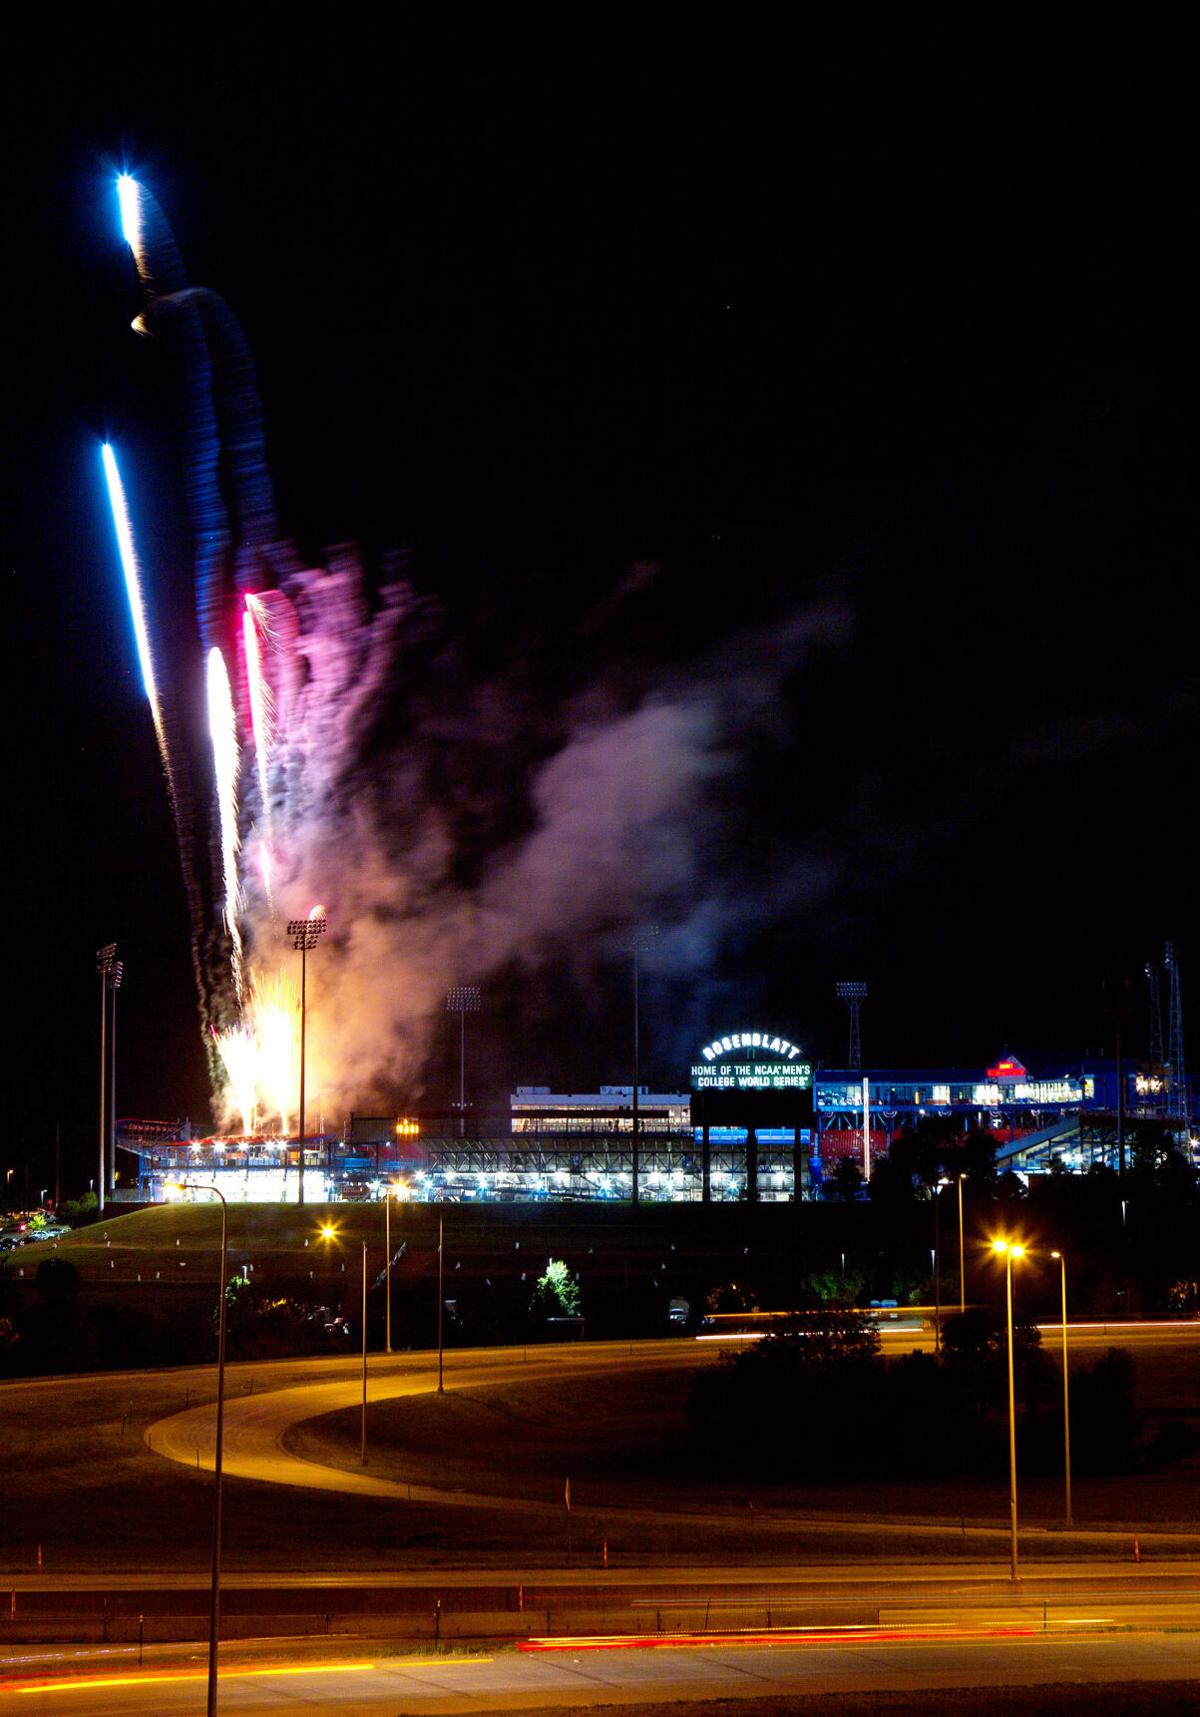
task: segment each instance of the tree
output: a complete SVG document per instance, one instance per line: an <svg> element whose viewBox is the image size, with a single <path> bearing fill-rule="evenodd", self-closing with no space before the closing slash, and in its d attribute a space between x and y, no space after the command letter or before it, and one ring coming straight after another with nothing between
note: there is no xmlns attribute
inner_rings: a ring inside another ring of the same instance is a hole
<svg viewBox="0 0 1200 1717"><path fill-rule="evenodd" d="M579 1317L581 1298L578 1284L571 1275L564 1260L548 1259L546 1271L538 1280L531 1303L531 1313L536 1317Z"/></svg>
<svg viewBox="0 0 1200 1717"><path fill-rule="evenodd" d="M1120 1471L1132 1465L1134 1446L1142 1427L1142 1418L1136 1406L1136 1366L1128 1350L1109 1348L1104 1355L1071 1377L1072 1456L1081 1470Z"/></svg>
<svg viewBox="0 0 1200 1717"><path fill-rule="evenodd" d="M839 1158L833 1175L827 1183L832 1197L848 1202L855 1200L859 1197L865 1184L864 1177L858 1165L853 1158L846 1156Z"/></svg>

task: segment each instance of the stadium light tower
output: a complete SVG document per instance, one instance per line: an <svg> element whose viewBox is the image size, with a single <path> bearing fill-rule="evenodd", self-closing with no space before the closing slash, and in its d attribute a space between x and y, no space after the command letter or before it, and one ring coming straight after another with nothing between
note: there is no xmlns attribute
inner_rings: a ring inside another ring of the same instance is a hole
<svg viewBox="0 0 1200 1717"><path fill-rule="evenodd" d="M445 1004L446 1012L458 1014L460 1023L460 1084L458 1105L460 1137L465 1135L465 1018L468 1013L479 1013L481 1005L481 992L477 985L452 986L447 993Z"/></svg>
<svg viewBox="0 0 1200 1717"><path fill-rule="evenodd" d="M302 954L300 1057L298 1203L304 1204L305 1104L306 988L306 957L309 950L315 948L320 937L327 928L327 920L323 906L313 906L307 918L289 921L287 929L296 950Z"/></svg>
<svg viewBox="0 0 1200 1717"><path fill-rule="evenodd" d="M640 926L632 932L626 944L633 961L633 1076L631 1114L632 1127L631 1144L631 1188L632 1204L636 1208L639 1203L640 1153L640 1116L639 1112L640 1078L640 958L654 947L660 933L657 925Z"/></svg>
<svg viewBox="0 0 1200 1717"><path fill-rule="evenodd" d="M107 988L111 995L109 1040L108 1123L108 1170L107 1187L110 1194L114 1193L116 1182L116 1105L115 1101L117 992L122 982L124 966L122 961L114 959L106 975Z"/></svg>
<svg viewBox="0 0 1200 1717"><path fill-rule="evenodd" d="M868 984L863 981L838 981L836 985L837 996L845 1002L849 1011L849 1040L847 1070L857 1070L861 1068L862 1058L859 1015L868 993Z"/></svg>
<svg viewBox="0 0 1200 1717"><path fill-rule="evenodd" d="M109 975L116 961L117 944L107 944L96 951L97 972L101 980L100 1110L99 1115L99 1172L97 1184L98 1210L102 1215L105 1207L108 1117L108 1103L106 1085L108 1071L107 1028Z"/></svg>

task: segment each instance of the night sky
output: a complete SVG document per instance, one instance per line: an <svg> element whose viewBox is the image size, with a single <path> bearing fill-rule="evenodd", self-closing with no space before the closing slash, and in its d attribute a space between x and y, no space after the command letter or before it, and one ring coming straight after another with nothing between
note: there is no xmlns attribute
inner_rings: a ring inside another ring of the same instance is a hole
<svg viewBox="0 0 1200 1717"><path fill-rule="evenodd" d="M936 39L905 44L913 65L815 53L786 68L770 45L482 70L420 54L280 60L278 48L199 54L173 74L73 61L10 67L9 332L5 519L9 987L8 1118L17 1154L62 1130L67 1161L90 1159L98 1047L93 949L115 938L128 967L121 999L119 1112L171 1117L209 1107L174 835L137 673L96 453L108 433L162 486L133 500L150 580L186 618L191 564L162 352L128 333L139 299L112 192L119 167L141 175L165 207L194 276L230 300L256 353L282 519L306 555L353 540L377 576L399 556L424 614L376 743L421 760L426 805L443 792L465 886L530 825L529 784L585 711L630 712L667 697L713 718L693 791L661 838L687 872L659 899L657 834L646 846L641 902L616 901L606 932L490 972L473 1046L481 1102L524 1082L580 1089L628 1077L629 971L614 950L625 913L686 925L644 981L645 1078L673 1090L706 1035L761 1023L840 1065L846 1039L835 979L869 980L863 1047L871 1064L980 1066L1007 1046L1034 1062L1105 1046L1103 978L1133 977L1170 936L1182 949L1185 1013L1195 989L1193 782L1197 740L1194 131L1163 69L1125 53L1071 68L963 59L953 79ZM454 1058L446 1032L396 1102L449 1100Z"/></svg>

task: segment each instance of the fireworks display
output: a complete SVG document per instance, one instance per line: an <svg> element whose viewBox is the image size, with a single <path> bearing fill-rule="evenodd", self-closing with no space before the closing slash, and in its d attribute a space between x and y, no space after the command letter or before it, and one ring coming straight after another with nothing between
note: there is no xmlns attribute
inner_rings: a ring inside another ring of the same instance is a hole
<svg viewBox="0 0 1200 1717"><path fill-rule="evenodd" d="M736 727L753 727L812 630L802 617L765 652L748 642L741 671L731 673L728 654L692 679L630 678L629 658L580 670L573 649L561 652L570 674L532 672L520 625L506 625L502 667L482 673L446 631L438 607L404 580L401 557L381 557L369 578L357 550L341 544L314 567L280 531L254 369L242 330L221 296L190 281L165 217L145 184L123 174L115 199L143 298L134 330L161 343L177 367L177 438L170 450L183 477L190 523L194 621L165 606L180 587L174 569L139 569L128 508L111 446L103 459L144 683L172 796L202 1022L219 1125L249 1135L286 1137L298 1114L299 1026L288 923L307 916L317 895L329 901L329 929L306 980L320 1023L306 1038L311 1112L339 1114L419 1089L450 985L555 962L575 977L619 945L617 928L652 915L682 983L708 967L722 923L741 909L713 899L699 834L714 827L697 809L715 779L731 780ZM155 483L139 471L138 497L153 495ZM627 579L619 603L641 586Z"/></svg>
<svg viewBox="0 0 1200 1717"><path fill-rule="evenodd" d="M176 821L191 910L194 952L217 1103L223 1124L244 1134L288 1136L298 1078L299 1000L297 984L278 963L282 933L275 902L275 801L283 834L312 803L313 785L304 766L304 715L320 721L323 696L345 697L341 675L311 671L322 630L330 644L329 614L320 612L319 574L304 574L288 546L274 539L271 488L263 457L261 416L244 341L231 313L216 295L188 283L166 222L152 196L130 175L122 174L117 189L122 234L134 257L146 304L133 326L141 334L166 334L182 350L189 494L196 540L197 627L204 664L209 745L207 764L189 756L186 764L197 802L210 805L209 838L198 842L176 803ZM104 444L103 462L144 686L173 801L178 760L171 756L127 500L113 449ZM312 638L307 641L286 582L309 595ZM297 722L291 745L280 745L280 713ZM273 769L280 751L287 752L273 787Z"/></svg>

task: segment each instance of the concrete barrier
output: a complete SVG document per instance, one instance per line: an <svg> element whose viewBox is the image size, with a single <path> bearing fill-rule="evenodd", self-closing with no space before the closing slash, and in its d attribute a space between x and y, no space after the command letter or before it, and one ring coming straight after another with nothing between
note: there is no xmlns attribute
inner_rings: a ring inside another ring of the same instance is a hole
<svg viewBox="0 0 1200 1717"><path fill-rule="evenodd" d="M402 1641L514 1640L577 1635L641 1635L772 1630L879 1624L879 1605L790 1603L741 1605L698 1601L613 1609L563 1607L495 1610L402 1610L389 1613L319 1612L251 1614L223 1613L220 1638L234 1640L331 1635ZM98 1615L93 1611L85 1614L31 1615L0 1620L0 1643L137 1643L140 1637L147 1644L194 1642L207 1640L208 1613L179 1615L148 1614L140 1624L137 1614Z"/></svg>

